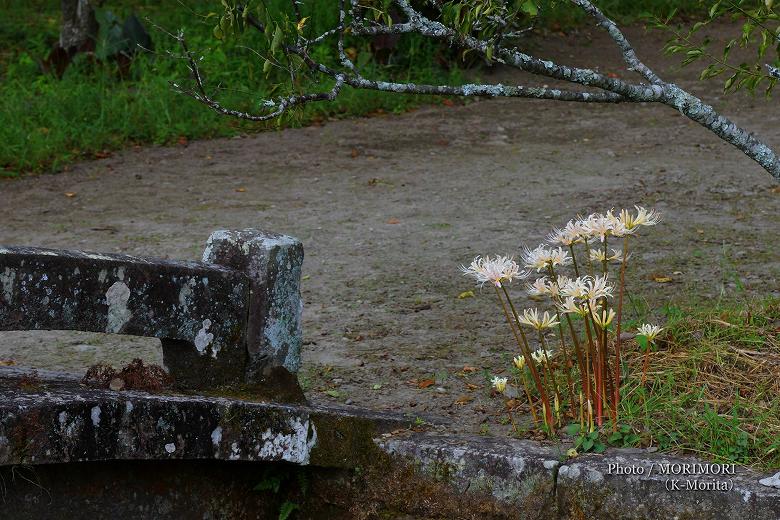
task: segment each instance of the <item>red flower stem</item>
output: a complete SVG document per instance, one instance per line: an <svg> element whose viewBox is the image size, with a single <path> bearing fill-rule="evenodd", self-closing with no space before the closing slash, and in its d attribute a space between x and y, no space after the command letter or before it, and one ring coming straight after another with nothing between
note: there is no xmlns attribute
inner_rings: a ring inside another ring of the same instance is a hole
<svg viewBox="0 0 780 520"><path fill-rule="evenodd" d="M512 330L519 347L526 359L526 365L528 366L535 384L540 395L542 402L547 423L552 429L552 410L550 406L549 399L541 379L534 365L533 359L526 338L518 320L516 311L505 287L501 286L512 311L517 327L517 331L514 327L505 303L501 296L499 289L495 287L497 296L502 307L506 318ZM518 329L520 334L518 337Z"/></svg>

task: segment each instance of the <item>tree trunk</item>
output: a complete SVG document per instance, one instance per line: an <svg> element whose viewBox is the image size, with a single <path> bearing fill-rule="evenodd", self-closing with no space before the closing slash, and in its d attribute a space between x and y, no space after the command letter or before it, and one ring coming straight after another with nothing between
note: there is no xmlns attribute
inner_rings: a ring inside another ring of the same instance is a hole
<svg viewBox="0 0 780 520"><path fill-rule="evenodd" d="M62 20L59 45L61 48L69 52L74 52L88 48L93 46L98 27L94 11L94 2L89 0L61 0Z"/></svg>

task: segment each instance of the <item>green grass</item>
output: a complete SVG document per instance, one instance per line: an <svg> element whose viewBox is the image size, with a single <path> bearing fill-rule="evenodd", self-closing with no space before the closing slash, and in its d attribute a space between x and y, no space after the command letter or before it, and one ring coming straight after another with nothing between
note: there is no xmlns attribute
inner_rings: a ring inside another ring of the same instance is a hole
<svg viewBox="0 0 780 520"><path fill-rule="evenodd" d="M285 126L298 126L325 118L363 115L379 110L400 112L432 99L424 96L400 96L376 92L345 89L335 102L312 104L279 122L252 123L219 115L190 99L171 91L169 82L186 78L186 70L182 63L160 54L163 50L174 48L174 42L160 32L150 29L158 55L142 55L133 61L129 79L120 79L117 67L113 63L94 64L83 55L68 68L62 80L42 73L39 66L58 37L57 2L32 3L6 0L1 6L10 16L0 20L0 116L4 124L0 126L0 175L15 176L21 173L55 171L71 162L136 143L170 144L184 137L188 139L228 136ZM163 9L160 2L130 2L124 1L108 2L110 8L121 17L128 16L132 3L137 14L171 30L183 27L191 46L205 56L203 67L211 83L229 86L218 95L223 104L244 110L251 110L257 101L272 95L273 79L267 81L262 71L262 61L241 45L252 46L254 34L248 33L235 42L221 43L212 38L213 21L205 22L180 5L169 3ZM457 81L457 73L429 66L437 46L431 42L413 39L403 43L398 53L406 58L384 67L374 66L378 74L398 78L414 78L420 81ZM218 7L214 2L199 1L189 3L199 14ZM308 86L326 91L330 84ZM331 21L320 18L318 23L325 26ZM319 0L314 4L325 5L329 0ZM332 12L320 7L321 12Z"/></svg>
<svg viewBox="0 0 780 520"><path fill-rule="evenodd" d="M143 55L134 61L129 78L120 79L114 63L93 63L81 55L60 80L42 72L40 65L57 40L59 29L59 2L35 0L0 0L0 121L0 176L13 177L25 172L53 172L74 161L95 156L133 144L170 144L179 140L227 136L283 126L302 125L325 118L364 115L377 110L400 112L423 103L437 102L433 98L345 89L336 102L313 104L282 121L264 124L250 123L221 116L170 90L169 83L187 77L183 63L161 54L175 43L162 33L149 27L158 55ZM222 103L249 111L257 101L272 95L274 79L268 80L262 72L262 60L241 46L252 47L259 35L249 32L236 41L221 44L212 37L213 18L206 20L201 16L221 9L218 1L186 0L180 2L109 0L104 6L122 19L133 12L171 30L184 28L192 48L205 55L203 66L211 83L229 87L218 96ZM422 82L459 81L457 66L447 70L438 64L443 54L440 43L416 37L404 37L387 65L370 64L372 75ZM605 0L602 4L610 14L628 22L648 11L665 14L671 4L694 6L699 2ZM316 31L335 24L332 0L307 1L312 17L308 24ZM572 15L570 9L558 8L545 18L545 23L577 24L583 17ZM290 6L287 0L267 0L271 9ZM357 53L371 52L365 41L356 48ZM304 85L304 87L330 88L326 85Z"/></svg>
<svg viewBox="0 0 780 520"><path fill-rule="evenodd" d="M629 380L625 387L620 422L633 426L646 443L658 446L662 449L694 453L714 460L774 468L780 467L780 382L776 376L780 371L780 301L769 299L763 301L735 304L723 304L710 308L698 307L668 308L665 336L658 349L651 354L647 382L641 386L641 355L635 350L627 355Z"/></svg>

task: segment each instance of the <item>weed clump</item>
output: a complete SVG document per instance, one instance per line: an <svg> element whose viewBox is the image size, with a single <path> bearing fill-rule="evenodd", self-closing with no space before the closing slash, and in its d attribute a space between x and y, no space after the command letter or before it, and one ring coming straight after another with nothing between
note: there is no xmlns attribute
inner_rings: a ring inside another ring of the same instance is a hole
<svg viewBox="0 0 780 520"><path fill-rule="evenodd" d="M172 377L161 367L155 364L147 365L140 359L136 358L126 366L118 371L109 365L100 363L90 367L82 379L82 384L95 388L109 388L116 385L119 389L136 390L151 392L159 392L170 387L173 382Z"/></svg>

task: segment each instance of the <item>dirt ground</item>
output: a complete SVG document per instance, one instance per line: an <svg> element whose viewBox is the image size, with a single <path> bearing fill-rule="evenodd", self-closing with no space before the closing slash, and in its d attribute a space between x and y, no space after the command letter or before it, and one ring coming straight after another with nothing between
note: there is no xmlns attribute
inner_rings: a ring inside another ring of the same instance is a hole
<svg viewBox="0 0 780 520"><path fill-rule="evenodd" d="M303 289L305 347L301 379L311 399L454 418L460 431L499 432L501 400L490 396L484 377L505 370L514 350L492 292L476 290L474 299L456 297L473 286L457 269L477 254L518 253L521 244L536 246L553 225L561 225L576 214L639 204L659 209L665 221L639 241L628 286L656 309L667 303L780 294L777 215L780 193L770 176L740 152L671 109L658 105L591 105L525 100L490 100L461 105L428 107L397 116L384 115L239 138L197 142L174 148L136 148L103 160L79 164L64 173L0 182L0 243L104 251L198 260L208 234L217 228L259 227L300 237L306 248ZM0 333L0 359L38 368L80 370L99 360L122 364L139 355L149 362L161 362L159 342L144 339L63 332ZM780 124L776 101L741 94L723 97L719 82L699 83L695 68L679 70L674 59L660 55L664 36L635 28L627 32L643 58L663 76L695 91L742 125L780 147ZM535 42L536 53L580 65L601 65L600 70L627 75L613 45L595 29ZM541 84L520 73L499 71L484 76L484 80ZM530 304L519 284L513 290L520 307ZM666 284L653 281L659 274L673 279ZM432 378L436 383L421 389L417 383Z"/></svg>

